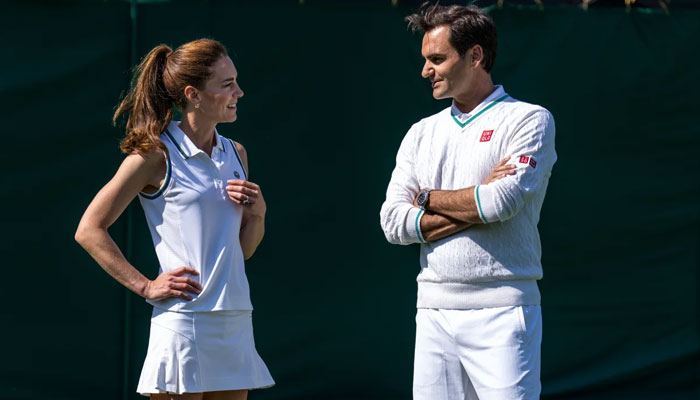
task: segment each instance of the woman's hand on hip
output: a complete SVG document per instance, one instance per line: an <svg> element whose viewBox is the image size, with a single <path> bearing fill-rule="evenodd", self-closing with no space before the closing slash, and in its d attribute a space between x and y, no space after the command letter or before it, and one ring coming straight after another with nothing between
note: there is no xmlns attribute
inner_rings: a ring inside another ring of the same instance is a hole
<svg viewBox="0 0 700 400"><path fill-rule="evenodd" d="M199 275L198 271L190 267L183 266L175 270L161 274L154 280L148 282L144 293L144 297L149 300L161 300L169 298L181 298L187 300L192 300L192 296L187 293L197 294L201 293L202 287L200 283L189 277L183 275L187 274L196 276Z"/></svg>

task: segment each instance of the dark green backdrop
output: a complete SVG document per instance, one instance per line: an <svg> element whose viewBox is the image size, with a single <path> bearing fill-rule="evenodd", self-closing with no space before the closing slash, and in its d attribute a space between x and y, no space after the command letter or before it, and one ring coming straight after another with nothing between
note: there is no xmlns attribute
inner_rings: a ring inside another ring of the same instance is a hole
<svg viewBox="0 0 700 400"><path fill-rule="evenodd" d="M135 6L119 1L13 1L0 4L0 112L2 116L2 230L4 322L1 335L4 356L0 366L0 399L138 399L134 392L146 348L150 310L145 301L119 287L73 240L74 230L90 199L118 168L120 130L109 125L112 112L128 82L132 64L157 43L175 45L204 36L222 40L231 51L244 92L237 123L219 126L220 132L243 143L248 149L251 179L262 186L268 205L267 236L246 269L252 289L257 346L278 384L272 389L251 393L250 399L409 399L411 390L418 248L387 245L380 228L378 214L400 141L412 123L449 105L432 99L428 84L421 78L420 37L409 34L402 19L413 7L388 2L223 1L157 2ZM491 12L499 28L500 46L493 77L514 97L546 106L556 118L558 156L540 223L545 279L541 281L544 314L543 397L547 399L695 399L700 397L699 256L700 238L699 95L700 10L672 10L671 15L611 8L548 7L544 9L508 7ZM156 259L140 205L136 204L109 230L132 262L151 278L157 273Z"/></svg>

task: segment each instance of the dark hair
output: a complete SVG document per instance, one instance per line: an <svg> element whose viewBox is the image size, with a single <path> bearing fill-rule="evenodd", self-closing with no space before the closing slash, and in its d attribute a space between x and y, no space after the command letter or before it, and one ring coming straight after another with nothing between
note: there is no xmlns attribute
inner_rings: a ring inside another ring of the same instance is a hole
<svg viewBox="0 0 700 400"><path fill-rule="evenodd" d="M143 154L160 149L166 150L159 137L173 118L173 105L184 111L188 103L184 93L185 86L192 86L201 90L212 74L211 66L221 58L228 55L225 47L217 41L209 39L199 39L182 45L173 51L166 45L161 44L152 49L143 59L136 69L130 90L121 102L113 117L113 124L124 112L129 114L126 126L126 135L120 146L123 153L137 152Z"/></svg>
<svg viewBox="0 0 700 400"><path fill-rule="evenodd" d="M497 32L493 20L476 6L461 6L457 5L443 6L424 2L417 12L405 18L413 32L419 31L428 32L439 26L449 26L449 42L456 50L460 57L464 57L469 49L478 44L483 48L483 58L482 65L486 72L490 72L495 62L497 47Z"/></svg>

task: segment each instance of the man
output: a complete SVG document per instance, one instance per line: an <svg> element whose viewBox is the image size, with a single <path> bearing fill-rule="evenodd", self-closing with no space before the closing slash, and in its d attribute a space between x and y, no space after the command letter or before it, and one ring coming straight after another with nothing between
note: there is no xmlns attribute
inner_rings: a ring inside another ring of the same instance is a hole
<svg viewBox="0 0 700 400"><path fill-rule="evenodd" d="M551 170L556 158L554 147L554 121L547 109L513 99L499 86L494 86L490 74L495 59L497 43L495 24L476 7L425 5L416 13L406 18L411 28L423 31L422 54L425 59L422 76L429 79L436 99L453 98L452 106L414 124L403 139L381 213L381 223L388 241L395 244L421 243L416 322L417 326L413 389L414 399L436 400L447 399L491 400L538 399L541 391L540 378L541 313L539 292L536 281L542 277L540 241L537 226Z"/></svg>

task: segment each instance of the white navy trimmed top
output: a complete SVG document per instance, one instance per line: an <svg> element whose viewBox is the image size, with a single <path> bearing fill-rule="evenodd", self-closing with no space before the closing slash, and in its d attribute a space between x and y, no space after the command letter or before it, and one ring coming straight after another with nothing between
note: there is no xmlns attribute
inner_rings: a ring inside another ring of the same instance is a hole
<svg viewBox="0 0 700 400"><path fill-rule="evenodd" d="M226 310L252 310L248 284L244 268L244 259L239 239L242 211L242 207L230 200L225 189L228 179L246 179L246 173L233 142L215 133L216 143L212 150L211 157L197 147L179 127L178 121L172 121L160 138L168 150L166 174L164 182L155 194L140 193L139 198L144 210L160 266L159 273L171 271L183 266L189 266L199 271L200 275L193 278L201 283L203 290L190 301L174 298L158 301L147 301L156 307L181 312L195 312Z"/></svg>
<svg viewBox="0 0 700 400"><path fill-rule="evenodd" d="M495 91L473 110L463 113L454 105L413 125L404 138L397 154L395 167L380 214L381 224L388 242L399 244L421 243L420 272L418 276L418 308L462 309L540 304L540 297L536 282L542 275L540 240L537 225L551 171L556 159L554 144L555 127L552 115L545 108L512 99L501 86L496 86ZM424 211L413 206L413 200L420 189L457 190L476 186L475 192L477 205L483 223L437 241L425 243L420 231L420 220ZM517 165L516 174L480 186L497 163L508 155L512 156L509 164Z"/></svg>

